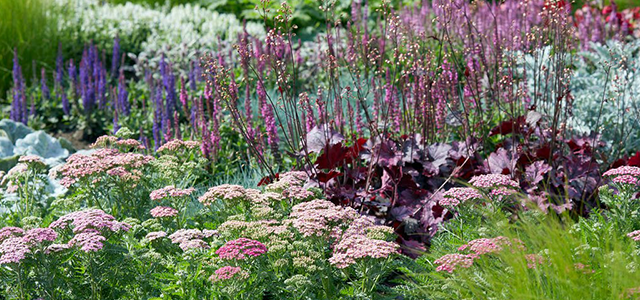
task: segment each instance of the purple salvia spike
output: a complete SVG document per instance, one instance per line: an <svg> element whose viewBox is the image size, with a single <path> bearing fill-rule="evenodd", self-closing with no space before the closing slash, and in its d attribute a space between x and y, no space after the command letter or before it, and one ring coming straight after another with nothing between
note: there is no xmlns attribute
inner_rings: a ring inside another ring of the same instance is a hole
<svg viewBox="0 0 640 300"><path fill-rule="evenodd" d="M44 68L42 68L41 71L41 93L44 100L48 100L50 97L50 91L47 85L46 78L46 72Z"/></svg>
<svg viewBox="0 0 640 300"><path fill-rule="evenodd" d="M118 93L117 106L116 106L124 116L129 116L130 112L130 103L128 97L128 93L123 72L121 70L120 75L118 81Z"/></svg>
<svg viewBox="0 0 640 300"><path fill-rule="evenodd" d="M185 84L185 80L184 77L181 77L181 85L180 96L180 100L182 107L183 111L186 112L188 111L188 96Z"/></svg>
<svg viewBox="0 0 640 300"><path fill-rule="evenodd" d="M13 87L13 97L11 110L10 114L10 118L14 121L19 122L22 120L22 113L21 115L22 107L22 100L24 92L23 85L23 81L21 68L19 64L17 49L14 49L13 66L13 70L12 70L14 86Z"/></svg>
<svg viewBox="0 0 640 300"><path fill-rule="evenodd" d="M64 90L62 91L61 92L61 96L62 108L65 115L69 116L70 114L70 106L69 102L67 98L66 92Z"/></svg>

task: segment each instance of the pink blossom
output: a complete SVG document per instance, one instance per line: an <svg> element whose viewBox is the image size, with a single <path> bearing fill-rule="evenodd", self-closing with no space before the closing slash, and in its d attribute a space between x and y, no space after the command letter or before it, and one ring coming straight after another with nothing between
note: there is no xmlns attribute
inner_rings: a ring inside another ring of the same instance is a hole
<svg viewBox="0 0 640 300"><path fill-rule="evenodd" d="M397 253L399 246L397 243L374 239L371 239L363 235L350 235L343 238L335 245L332 257L329 258L329 262L340 269L348 267L353 264L359 259L368 257L373 258L386 258L395 253Z"/></svg>
<svg viewBox="0 0 640 300"><path fill-rule="evenodd" d="M152 241L163 238L167 236L167 233L163 231L155 231L153 232L149 232L145 237L147 240Z"/></svg>
<svg viewBox="0 0 640 300"><path fill-rule="evenodd" d="M608 177L613 176L628 175L636 177L640 177L640 168L632 166L622 166L617 168L609 170L604 173L603 172L603 176Z"/></svg>
<svg viewBox="0 0 640 300"><path fill-rule="evenodd" d="M178 213L178 210L174 209L175 208L160 206L154 207L156 208L151 209L150 214L155 218L175 217Z"/></svg>
<svg viewBox="0 0 640 300"><path fill-rule="evenodd" d="M315 195L314 194L314 193L302 187L298 186L290 186L290 187L283 190L282 192L282 196L288 198L294 199L299 201L307 199Z"/></svg>
<svg viewBox="0 0 640 300"><path fill-rule="evenodd" d="M122 147L129 147L127 148L142 150L146 148L137 140L133 139L125 139L123 140L118 140L115 144Z"/></svg>
<svg viewBox="0 0 640 300"><path fill-rule="evenodd" d="M474 252L470 255L478 256L486 254L490 254L497 253L501 251L506 247L511 246L514 244L511 239L501 236L494 238L482 238L474 240L458 248L458 251L462 251L467 250ZM522 242L518 240L513 240L516 247L523 248Z"/></svg>
<svg viewBox="0 0 640 300"><path fill-rule="evenodd" d="M107 239L98 232L99 231L93 230L89 230L77 234L68 242L69 246L79 246L81 251L88 252L96 252L102 249L105 244L101 243Z"/></svg>
<svg viewBox="0 0 640 300"><path fill-rule="evenodd" d="M201 239L205 237L203 233L198 229L180 229L173 233L174 234L169 235L169 239L174 243L179 244L186 242L193 239Z"/></svg>
<svg viewBox="0 0 640 300"><path fill-rule="evenodd" d="M205 194L198 198L199 202L206 206L211 205L215 200L220 199L230 201L239 201L245 199L245 190L243 186L237 185L224 184L222 185L216 186L209 189Z"/></svg>
<svg viewBox="0 0 640 300"><path fill-rule="evenodd" d="M528 254L524 256L527 262L527 267L530 269L537 269L535 268L539 265L542 265L545 261L546 259L542 256L538 254Z"/></svg>
<svg viewBox="0 0 640 300"><path fill-rule="evenodd" d="M191 195L195 190L194 188L180 189L172 185L159 189L155 190L150 193L150 198L153 200L161 200L168 197L181 197Z"/></svg>
<svg viewBox="0 0 640 300"><path fill-rule="evenodd" d="M337 206L326 200L317 199L310 201L301 203L294 206L290 215L292 225L305 237L312 236L322 236L327 233L332 232L335 227L352 221L358 218L360 214L352 208Z"/></svg>
<svg viewBox="0 0 640 300"><path fill-rule="evenodd" d="M150 163L153 157L135 153L122 153L115 149L99 149L89 155L86 155L77 153L72 155L67 159L67 163L58 168L57 173L62 177L61 184L67 188L78 182L89 178L95 183L102 179L103 175L115 176L125 181L133 180L137 181L142 174L139 169Z"/></svg>
<svg viewBox="0 0 640 300"><path fill-rule="evenodd" d="M631 232L626 235L631 238L635 241L640 241L640 230L636 230L636 231Z"/></svg>
<svg viewBox="0 0 640 300"><path fill-rule="evenodd" d="M248 278L248 273L242 270L242 268L238 267L229 266L225 266L216 270L209 279L213 282L215 282L233 279L238 279L242 280Z"/></svg>
<svg viewBox="0 0 640 300"><path fill-rule="evenodd" d="M192 249L206 249L210 248L208 244L203 240L199 239L192 239L179 244L179 247L184 251L186 251Z"/></svg>
<svg viewBox="0 0 640 300"><path fill-rule="evenodd" d="M174 153L178 151L183 149L190 150L200 147L200 143L196 141L183 141L178 139L174 139L164 144L160 147L157 150L158 153L168 152L169 153Z"/></svg>
<svg viewBox="0 0 640 300"><path fill-rule="evenodd" d="M480 192L473 188L463 188L455 187L448 190L444 193L444 198L439 201L439 204L442 206L455 207L464 202L474 199L482 199L483 197Z"/></svg>
<svg viewBox="0 0 640 300"><path fill-rule="evenodd" d="M57 238L58 234L53 229L49 228L36 228L28 230L24 235L23 239L25 243L30 244L41 243L45 241L53 242Z"/></svg>
<svg viewBox="0 0 640 300"><path fill-rule="evenodd" d="M456 254L446 254L433 262L438 266L435 271L446 271L450 273L454 271L459 268L467 268L471 267L475 258L474 256L470 255L459 254L455 253Z"/></svg>
<svg viewBox="0 0 640 300"><path fill-rule="evenodd" d="M0 264L18 263L25 259L27 254L31 252L28 245L24 241L21 237L11 237L4 240L0 245L0 252L3 256L0 256Z"/></svg>
<svg viewBox="0 0 640 300"><path fill-rule="evenodd" d="M109 230L113 232L122 231L128 231L132 227L128 224L116 221L112 215L107 214L103 211L98 209L88 209L86 210L73 212L61 217L50 224L49 228L57 228L64 229L71 226L74 233L80 233L90 229L103 230Z"/></svg>
<svg viewBox="0 0 640 300"><path fill-rule="evenodd" d="M24 163L30 165L32 164L37 165L43 166L45 165L41 158L39 156L33 155L27 155L25 156L21 156L18 161L21 163Z"/></svg>
<svg viewBox="0 0 640 300"><path fill-rule="evenodd" d="M0 242L10 237L14 237L23 235L25 231L21 228L17 227L5 227L1 229L0 230Z"/></svg>
<svg viewBox="0 0 640 300"><path fill-rule="evenodd" d="M230 260L243 260L250 256L255 257L259 256L267 252L267 249L265 245L257 241L245 238L240 238L228 242L217 250L216 253L220 258Z"/></svg>
<svg viewBox="0 0 640 300"><path fill-rule="evenodd" d="M507 187L519 188L519 184L515 181L511 180L509 176L500 174L488 174L475 176L468 182L474 186L478 188L493 188L502 186Z"/></svg>
<svg viewBox="0 0 640 300"><path fill-rule="evenodd" d="M620 184L638 185L638 178L631 175L621 175L612 178L612 182Z"/></svg>
<svg viewBox="0 0 640 300"><path fill-rule="evenodd" d="M306 172L302 171L292 171L281 174L280 175L278 180L266 186L267 190L280 192L290 187L295 186L302 186L308 180L308 176Z"/></svg>

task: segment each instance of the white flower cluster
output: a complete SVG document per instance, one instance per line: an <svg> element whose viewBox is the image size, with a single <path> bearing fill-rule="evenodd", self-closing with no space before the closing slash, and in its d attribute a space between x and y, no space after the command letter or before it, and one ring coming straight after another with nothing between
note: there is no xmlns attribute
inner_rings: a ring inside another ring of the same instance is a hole
<svg viewBox="0 0 640 300"><path fill-rule="evenodd" d="M70 17L60 21L60 30L74 35L79 40L86 42L92 41L103 49L112 49L114 36L119 35L123 52L136 61L134 68L138 75L142 75L146 67L157 67L162 53L180 75L185 75L192 60L202 54L220 50L220 41L234 42L243 30L243 23L233 15L219 13L211 9L197 5L188 4L171 7L166 6L153 8L141 5L129 3L116 5L97 0L55 0L60 4L70 10ZM265 31L261 24L248 22L246 26L247 32L254 36L264 36ZM228 52L229 46L225 45L223 49Z"/></svg>

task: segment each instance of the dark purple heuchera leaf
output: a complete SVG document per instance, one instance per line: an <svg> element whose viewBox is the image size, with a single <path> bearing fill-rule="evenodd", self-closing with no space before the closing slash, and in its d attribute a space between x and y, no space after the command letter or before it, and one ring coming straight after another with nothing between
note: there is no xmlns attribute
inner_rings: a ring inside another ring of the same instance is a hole
<svg viewBox="0 0 640 300"><path fill-rule="evenodd" d="M451 149L452 151L452 146L447 144L441 143L436 143L428 147L428 155L433 164L437 169L444 165L450 162L449 159L451 159L450 154Z"/></svg>
<svg viewBox="0 0 640 300"><path fill-rule="evenodd" d="M307 133L306 140L307 151L314 153L319 153L327 147L340 143L344 141L344 136L330 128L326 125L320 125L320 127L316 126L311 131Z"/></svg>
<svg viewBox="0 0 640 300"><path fill-rule="evenodd" d="M390 210L390 214L393 219L398 221L402 221L407 218L413 215L413 211L409 209L405 206L401 206L399 207L395 207Z"/></svg>
<svg viewBox="0 0 640 300"><path fill-rule="evenodd" d="M317 158L316 163L318 169L332 169L341 165L342 161L346 158L350 148L343 147L341 143L337 143L325 149L319 157Z"/></svg>
<svg viewBox="0 0 640 300"><path fill-rule="evenodd" d="M529 184L534 186L541 182L544 178L544 175L552 169L548 164L543 161L535 161L534 163L526 167L525 172L525 177Z"/></svg>
<svg viewBox="0 0 640 300"><path fill-rule="evenodd" d="M489 136L493 136L498 134L505 135L513 133L519 134L525 132L525 128L526 118L525 116L519 116L519 117L505 121L500 124L492 129Z"/></svg>
<svg viewBox="0 0 640 300"><path fill-rule="evenodd" d="M368 141L363 147L363 151L361 151L361 157L364 161L368 163L372 160L381 167L385 167L398 166L402 160L402 152L398 150L395 143L391 140L386 140L381 142L380 143L378 139L374 140L373 139Z"/></svg>
<svg viewBox="0 0 640 300"><path fill-rule="evenodd" d="M403 163L410 163L418 161L422 158L423 151L421 150L419 146L414 139L408 139L403 142L403 157L402 159Z"/></svg>
<svg viewBox="0 0 640 300"><path fill-rule="evenodd" d="M502 174L506 175L514 173L519 156L519 154L511 152L503 148L499 148L495 152L490 154L487 160L488 167L492 174Z"/></svg>

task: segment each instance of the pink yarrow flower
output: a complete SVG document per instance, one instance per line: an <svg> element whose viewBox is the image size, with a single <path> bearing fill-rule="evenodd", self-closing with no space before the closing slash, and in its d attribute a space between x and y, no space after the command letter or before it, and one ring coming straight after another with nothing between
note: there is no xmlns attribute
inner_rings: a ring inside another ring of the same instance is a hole
<svg viewBox="0 0 640 300"><path fill-rule="evenodd" d="M77 234L91 229L100 230L109 230L113 232L124 231L128 231L131 227L130 225L125 223L116 221L114 217L98 209L88 209L86 210L73 212L61 217L50 224L49 228L58 229L64 229L68 227L72 227L73 232Z"/></svg>
<svg viewBox="0 0 640 300"><path fill-rule="evenodd" d="M32 244L41 243L45 241L53 242L58 236L57 232L50 228L36 228L28 230L24 235L23 239L25 243L32 245Z"/></svg>
<svg viewBox="0 0 640 300"><path fill-rule="evenodd" d="M155 231L153 232L149 232L145 237L147 240L152 241L163 238L167 236L167 233L163 231Z"/></svg>
<svg viewBox="0 0 640 300"><path fill-rule="evenodd" d="M24 234L24 230L22 228L16 227L5 227L1 229L0 230L0 242L10 237L14 237L21 236Z"/></svg>
<svg viewBox="0 0 640 300"><path fill-rule="evenodd" d="M93 230L88 230L81 233L76 234L69 242L69 246L76 246L80 247L80 250L86 252L96 252L102 249L105 244L101 243L107 239L98 232L99 231Z"/></svg>
<svg viewBox="0 0 640 300"><path fill-rule="evenodd" d="M458 248L458 251L463 251L468 250L473 253L470 255L478 256L487 254L491 254L501 252L505 247L514 246L518 247L522 249L524 248L521 241L517 240L513 240L513 241L508 238L501 236L494 238L482 238L470 241L470 242Z"/></svg>
<svg viewBox="0 0 640 300"><path fill-rule="evenodd" d="M481 193L477 190L473 188L463 188L455 187L448 190L444 193L444 198L439 201L439 205L447 207L455 207L464 202L475 199L482 199L483 197Z"/></svg>
<svg viewBox="0 0 640 300"><path fill-rule="evenodd" d="M636 230L636 231L631 232L626 235L635 241L640 241L640 230Z"/></svg>
<svg viewBox="0 0 640 300"><path fill-rule="evenodd" d="M500 174L488 174L475 176L468 182L474 186L478 188L487 188L506 187L519 188L519 184L515 181L510 178L509 176Z"/></svg>
<svg viewBox="0 0 640 300"><path fill-rule="evenodd" d="M359 213L350 207L343 207L337 206L331 202L326 200L317 199L310 201L301 203L294 206L290 215L289 214L291 224L305 237L312 236L322 236L333 231L343 224L348 224L359 217Z"/></svg>
<svg viewBox="0 0 640 300"><path fill-rule="evenodd" d="M174 209L175 208L160 206L158 206L152 209L151 208L150 214L155 218L167 218L176 216L178 214L178 210Z"/></svg>
<svg viewBox="0 0 640 300"><path fill-rule="evenodd" d="M216 253L220 258L228 260L244 260L249 257L256 257L261 255L267 252L267 249L265 245L257 241L245 238L240 238L228 242L217 250Z"/></svg>
<svg viewBox="0 0 640 300"><path fill-rule="evenodd" d="M475 256L455 253L453 254L447 254L434 261L434 263L439 266L435 270L439 272L444 271L452 273L457 269L462 268L467 268L471 267L475 258Z"/></svg>
<svg viewBox="0 0 640 300"><path fill-rule="evenodd" d="M340 240L334 247L333 256L329 258L329 262L340 269L346 268L356 263L356 261L367 257L374 258L386 258L395 253L397 253L399 246L397 243L374 239L369 238L363 235L350 235Z"/></svg>
<svg viewBox="0 0 640 300"><path fill-rule="evenodd" d="M213 282L223 281L233 279L247 279L249 274L240 267L226 266L216 270L209 279Z"/></svg>
<svg viewBox="0 0 640 300"><path fill-rule="evenodd" d="M208 206L215 202L218 199L229 201L238 201L243 200L246 196L246 191L244 187L237 185L224 184L217 186L211 188L204 194L200 197L198 199L203 205Z"/></svg>
<svg viewBox="0 0 640 300"><path fill-rule="evenodd" d="M182 197L191 195L195 189L193 188L182 189L176 188L177 187L171 185L151 192L150 195L151 200L161 200L168 197Z"/></svg>
<svg viewBox="0 0 640 300"><path fill-rule="evenodd" d="M10 237L0 242L0 265L2 264L19 263L31 252L29 247L22 237Z"/></svg>

